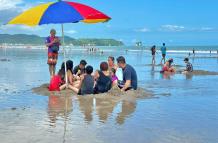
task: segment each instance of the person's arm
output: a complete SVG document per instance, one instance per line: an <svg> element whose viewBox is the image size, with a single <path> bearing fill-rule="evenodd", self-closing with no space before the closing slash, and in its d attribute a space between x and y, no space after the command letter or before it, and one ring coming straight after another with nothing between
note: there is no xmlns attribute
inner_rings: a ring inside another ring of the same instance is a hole
<svg viewBox="0 0 218 143"><path fill-rule="evenodd" d="M73 85L73 74L69 71L67 72L68 76L68 79L70 84Z"/></svg>
<svg viewBox="0 0 218 143"><path fill-rule="evenodd" d="M96 81L99 77L100 76L98 71L95 71L94 76L94 80Z"/></svg>
<svg viewBox="0 0 218 143"><path fill-rule="evenodd" d="M131 87L131 79L132 79L131 75L131 71L127 69L124 75L123 75L126 81L123 88L122 87L121 91L125 91L127 88Z"/></svg>
<svg viewBox="0 0 218 143"><path fill-rule="evenodd" d="M123 88L122 87L121 91L124 91L130 87L131 87L131 80L126 80L126 81Z"/></svg>
<svg viewBox="0 0 218 143"><path fill-rule="evenodd" d="M46 47L48 47L54 44L54 41L49 41L47 37L46 42Z"/></svg>
<svg viewBox="0 0 218 143"><path fill-rule="evenodd" d="M84 73L82 76L81 74L81 78L80 76L81 80L78 86L78 89L81 89L83 81L84 81L84 75L85 77Z"/></svg>

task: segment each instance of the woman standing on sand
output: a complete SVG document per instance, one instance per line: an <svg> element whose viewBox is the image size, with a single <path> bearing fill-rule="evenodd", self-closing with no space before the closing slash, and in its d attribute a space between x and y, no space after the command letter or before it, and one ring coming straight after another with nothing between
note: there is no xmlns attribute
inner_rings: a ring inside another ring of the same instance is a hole
<svg viewBox="0 0 218 143"><path fill-rule="evenodd" d="M54 35L56 35L56 31L55 29L51 29L50 32L50 37L49 35L46 39L46 47L48 47L48 58L47 63L49 66L50 78L52 78L55 74L55 70L57 62L58 57L58 53L60 44L60 42L59 38Z"/></svg>

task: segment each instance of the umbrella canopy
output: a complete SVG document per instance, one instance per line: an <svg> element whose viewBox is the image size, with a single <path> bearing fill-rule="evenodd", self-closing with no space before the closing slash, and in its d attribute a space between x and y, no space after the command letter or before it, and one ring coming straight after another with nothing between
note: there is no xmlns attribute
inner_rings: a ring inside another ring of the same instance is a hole
<svg viewBox="0 0 218 143"><path fill-rule="evenodd" d="M59 1L57 2L51 2L39 5L28 10L22 13L7 23L8 24L20 24L24 25L33 26L47 24L62 24L62 32L63 44L61 45L64 45L64 35L63 24L66 23L76 23L82 21L80 22L91 23L96 23L109 21L111 18L99 11L95 9L85 5L78 3L66 1ZM64 51L64 57L65 69L65 73L67 72L66 69L65 48ZM68 83L68 79L66 75L66 83Z"/></svg>
<svg viewBox="0 0 218 143"><path fill-rule="evenodd" d="M24 25L33 26L45 24L55 24L72 23L76 23L81 21L87 23L92 23L105 22L111 19L110 17L95 9L85 5L79 3L66 1L61 1L57 2L51 2L39 5L28 10L19 15L7 23L10 24L20 24Z"/></svg>

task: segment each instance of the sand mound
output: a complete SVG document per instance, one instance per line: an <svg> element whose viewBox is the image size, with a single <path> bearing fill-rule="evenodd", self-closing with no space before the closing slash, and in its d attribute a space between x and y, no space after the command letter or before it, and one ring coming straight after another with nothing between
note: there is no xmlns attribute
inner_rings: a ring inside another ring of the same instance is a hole
<svg viewBox="0 0 218 143"><path fill-rule="evenodd" d="M201 70L195 70L192 72L186 74L188 75L201 76L214 75L218 75L218 72L207 71ZM176 72L181 74L182 72L183 71L178 71Z"/></svg>
<svg viewBox="0 0 218 143"><path fill-rule="evenodd" d="M120 89L116 88L114 88L109 91L109 92L101 94L89 95L82 96L78 96L80 99L80 97L83 98L83 97L90 98L90 97L93 98L93 97L97 98L110 99L108 98L113 99L117 101L120 100L124 100L131 101L137 98L139 99L144 98L150 98L152 97L152 93L151 91L147 91L141 88L140 88L137 90L132 90L125 92L121 92ZM69 89L58 92L52 92L48 91L48 84L44 84L39 87L38 87L32 89L33 93L45 96L56 95L75 95L73 96L77 95L71 90L69 90Z"/></svg>

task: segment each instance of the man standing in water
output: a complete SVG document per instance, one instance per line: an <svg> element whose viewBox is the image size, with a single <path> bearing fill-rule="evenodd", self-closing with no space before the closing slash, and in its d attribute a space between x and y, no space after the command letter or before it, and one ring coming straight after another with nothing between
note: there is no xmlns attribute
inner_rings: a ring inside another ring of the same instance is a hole
<svg viewBox="0 0 218 143"><path fill-rule="evenodd" d="M122 56L121 56L117 58L117 62L120 69L121 67L123 71L123 82L122 86L121 84L118 85L122 92L123 91L127 91L132 89L137 90L137 75L135 70L131 65L127 64L126 63L125 58Z"/></svg>
<svg viewBox="0 0 218 143"><path fill-rule="evenodd" d="M151 47L152 61L152 65L155 65L155 58L156 50L156 46L155 45Z"/></svg>
<svg viewBox="0 0 218 143"><path fill-rule="evenodd" d="M166 51L167 50L164 42L163 45L161 48L162 55L161 64L162 64L163 59L165 64Z"/></svg>
<svg viewBox="0 0 218 143"><path fill-rule="evenodd" d="M50 32L50 37L49 35L46 39L46 47L48 47L48 58L47 63L49 66L50 78L52 78L55 74L55 70L57 62L58 57L58 53L60 44L60 42L59 38L54 35L56 35L56 31L55 29L51 29Z"/></svg>

